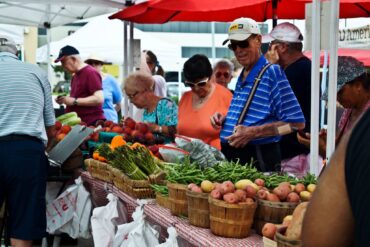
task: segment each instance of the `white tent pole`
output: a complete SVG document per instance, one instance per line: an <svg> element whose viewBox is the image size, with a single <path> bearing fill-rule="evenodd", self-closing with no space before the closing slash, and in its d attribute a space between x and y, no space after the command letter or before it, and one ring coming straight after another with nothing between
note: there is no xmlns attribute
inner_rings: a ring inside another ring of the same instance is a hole
<svg viewBox="0 0 370 247"><path fill-rule="evenodd" d="M51 83L52 80L51 75L52 77L51 59L50 55L51 55L50 47L51 41L51 29L50 31L51 26L50 21L50 16L51 6L49 3L47 6L47 16L48 24L49 25L45 26L47 34L47 74L49 82Z"/></svg>
<svg viewBox="0 0 370 247"><path fill-rule="evenodd" d="M335 149L336 125L336 113L337 91L337 80L338 44L338 39L339 17L339 1L331 1L330 10L330 48L329 75L328 98L328 120L327 143L326 152L327 158L330 158Z"/></svg>
<svg viewBox="0 0 370 247"><path fill-rule="evenodd" d="M212 42L212 63L214 64L216 59L216 55L215 40L215 22L211 22L211 32L212 40L211 38Z"/></svg>
<svg viewBox="0 0 370 247"><path fill-rule="evenodd" d="M319 107L320 75L320 0L313 0L312 7L312 59L311 82L311 127L310 131L311 135L310 151L311 149L310 158L310 172L318 176L321 167L318 167L319 162L318 150L319 118Z"/></svg>
<svg viewBox="0 0 370 247"><path fill-rule="evenodd" d="M129 27L129 36L130 40L129 45L129 71L130 73L134 71L134 23L132 22L130 22Z"/></svg>
<svg viewBox="0 0 370 247"><path fill-rule="evenodd" d="M123 78L124 80L127 78L128 74L128 46L127 48L128 44L127 25L127 21L123 21L124 28L123 33L123 59ZM127 96L123 90L124 97L124 101L123 116L126 117L128 116L129 108L129 100Z"/></svg>
<svg viewBox="0 0 370 247"><path fill-rule="evenodd" d="M133 38L134 33L134 29L133 22L129 22L129 57L128 61L129 63L128 68L128 72L131 73L133 72L134 62L134 36ZM132 116L133 116L133 104L130 104L129 111L129 115Z"/></svg>

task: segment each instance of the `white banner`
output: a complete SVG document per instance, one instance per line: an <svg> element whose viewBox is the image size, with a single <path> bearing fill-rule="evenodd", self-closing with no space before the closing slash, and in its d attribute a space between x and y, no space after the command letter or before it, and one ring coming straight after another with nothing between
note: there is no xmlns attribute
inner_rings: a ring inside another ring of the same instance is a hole
<svg viewBox="0 0 370 247"><path fill-rule="evenodd" d="M339 47L351 47L362 48L366 48L370 46L370 24L365 26L355 28L341 29L339 31Z"/></svg>

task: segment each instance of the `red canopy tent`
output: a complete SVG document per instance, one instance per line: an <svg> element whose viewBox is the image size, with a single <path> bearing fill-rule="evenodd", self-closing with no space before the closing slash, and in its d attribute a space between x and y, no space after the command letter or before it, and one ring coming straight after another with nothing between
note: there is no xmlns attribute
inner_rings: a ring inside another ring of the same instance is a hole
<svg viewBox="0 0 370 247"><path fill-rule="evenodd" d="M338 51L338 56L350 56L354 57L360 61L364 63L365 66L370 66L370 50L355 49L347 48L339 48ZM324 53L325 52L321 51L320 56L320 64L322 65L324 61ZM312 54L311 55L311 51L307 51L303 53L308 57L311 58Z"/></svg>
<svg viewBox="0 0 370 247"><path fill-rule="evenodd" d="M257 21L263 21L274 18L285 19L305 19L305 4L311 2L311 0L230 0L226 1L212 0L188 0L184 1L174 0L149 0L147 1L127 8L118 12L110 17L112 19L121 19L138 23L165 23L171 21L212 21L229 22L242 16L249 17ZM370 17L370 0L340 0L340 18Z"/></svg>

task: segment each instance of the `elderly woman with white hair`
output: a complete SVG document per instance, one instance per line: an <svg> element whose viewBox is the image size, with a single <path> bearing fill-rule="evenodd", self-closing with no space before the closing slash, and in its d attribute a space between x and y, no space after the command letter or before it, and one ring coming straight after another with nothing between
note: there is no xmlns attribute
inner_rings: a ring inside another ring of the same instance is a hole
<svg viewBox="0 0 370 247"><path fill-rule="evenodd" d="M235 67L233 63L229 60L225 59L221 59L223 60L220 60L216 63L215 64L213 68L213 73L212 77L215 82L225 87L226 88L228 88L228 84L229 84L233 76L234 67Z"/></svg>
<svg viewBox="0 0 370 247"><path fill-rule="evenodd" d="M144 109L143 116L143 122L149 123L150 130L158 135L163 136L167 143L172 141L177 128L178 116L178 109L176 104L170 99L158 96L153 91L154 82L153 78L150 74L143 72L134 72L127 77L122 88L125 92L131 103L140 109Z"/></svg>

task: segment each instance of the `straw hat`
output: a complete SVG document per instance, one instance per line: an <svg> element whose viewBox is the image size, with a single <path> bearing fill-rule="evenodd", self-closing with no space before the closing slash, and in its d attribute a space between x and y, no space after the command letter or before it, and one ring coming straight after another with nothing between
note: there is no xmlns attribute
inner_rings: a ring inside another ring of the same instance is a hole
<svg viewBox="0 0 370 247"><path fill-rule="evenodd" d="M90 54L90 55L85 61L85 63L94 62L92 61L103 63L101 64L106 64L106 62L103 58L96 54Z"/></svg>

